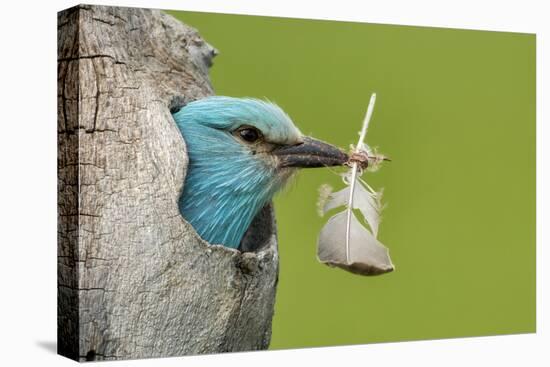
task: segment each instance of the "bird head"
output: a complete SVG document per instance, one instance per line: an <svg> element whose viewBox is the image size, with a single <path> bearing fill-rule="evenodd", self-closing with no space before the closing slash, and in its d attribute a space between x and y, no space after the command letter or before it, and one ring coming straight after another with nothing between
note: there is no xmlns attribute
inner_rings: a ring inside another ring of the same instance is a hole
<svg viewBox="0 0 550 367"><path fill-rule="evenodd" d="M173 115L187 145L189 158L189 166L179 205L183 217L191 223L202 238L211 243L236 248L254 217L272 198L298 169L341 165L348 161L348 155L330 144L303 135L284 111L275 104L257 99L214 96L189 103Z"/></svg>

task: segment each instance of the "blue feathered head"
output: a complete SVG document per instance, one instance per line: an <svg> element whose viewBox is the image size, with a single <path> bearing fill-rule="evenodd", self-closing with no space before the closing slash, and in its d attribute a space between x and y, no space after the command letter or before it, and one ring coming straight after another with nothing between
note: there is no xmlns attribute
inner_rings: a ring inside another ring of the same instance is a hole
<svg viewBox="0 0 550 367"><path fill-rule="evenodd" d="M183 217L191 223L202 238L213 244L220 244L237 249L243 236L255 215L270 201L275 193L281 189L298 168L343 165L349 158L342 151L330 145L303 135L284 111L275 104L257 99L214 96L189 103L173 115L187 145L189 161L187 175L179 204Z"/></svg>

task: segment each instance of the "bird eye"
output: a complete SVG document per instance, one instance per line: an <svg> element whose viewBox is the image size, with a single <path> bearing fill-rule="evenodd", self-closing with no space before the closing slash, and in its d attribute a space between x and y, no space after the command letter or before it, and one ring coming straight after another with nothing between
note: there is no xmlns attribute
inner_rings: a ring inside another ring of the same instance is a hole
<svg viewBox="0 0 550 367"><path fill-rule="evenodd" d="M260 139L262 135L261 135L260 131L255 128L251 127L246 127L239 129L237 132L239 137L243 140L249 143L253 143Z"/></svg>

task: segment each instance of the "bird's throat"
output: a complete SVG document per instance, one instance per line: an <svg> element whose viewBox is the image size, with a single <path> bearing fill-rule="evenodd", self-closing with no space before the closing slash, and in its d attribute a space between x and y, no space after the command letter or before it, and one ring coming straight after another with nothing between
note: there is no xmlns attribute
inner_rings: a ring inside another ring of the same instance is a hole
<svg viewBox="0 0 550 367"><path fill-rule="evenodd" d="M287 169L283 171L273 172L263 169L259 166L234 171L236 174L218 172L213 175L210 171L191 164L179 204L180 211L185 219L193 226L201 238L212 244L219 244L233 248L238 248L243 237L254 218L263 207L272 200L274 194L282 188L295 171L294 169Z"/></svg>

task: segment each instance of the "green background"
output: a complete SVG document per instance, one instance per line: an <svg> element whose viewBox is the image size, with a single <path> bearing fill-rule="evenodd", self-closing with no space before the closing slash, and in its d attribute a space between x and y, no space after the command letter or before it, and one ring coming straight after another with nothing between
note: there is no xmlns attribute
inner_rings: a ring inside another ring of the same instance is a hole
<svg viewBox="0 0 550 367"><path fill-rule="evenodd" d="M275 199L279 232L280 274L273 327L271 349L530 332L535 332L535 35L493 32L201 13L169 12L199 30L202 36L220 51L210 72L213 84L218 95L267 97L285 109L303 132L345 148L356 140L371 92L376 92L378 99L366 141L393 159L377 172L362 176L375 188L384 187L385 208L378 238L388 246L397 271L378 277L362 277L322 265L316 259L316 237L326 220L315 214L319 186L324 182L341 189L341 179L327 169L304 170L290 188Z"/></svg>

